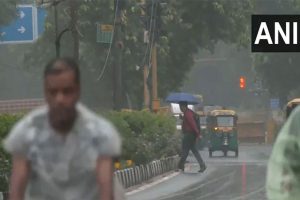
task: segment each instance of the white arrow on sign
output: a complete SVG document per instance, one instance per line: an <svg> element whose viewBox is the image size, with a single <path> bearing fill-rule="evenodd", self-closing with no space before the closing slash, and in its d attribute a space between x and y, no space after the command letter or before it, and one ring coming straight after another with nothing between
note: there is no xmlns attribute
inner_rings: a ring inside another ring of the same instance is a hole
<svg viewBox="0 0 300 200"><path fill-rule="evenodd" d="M22 11L21 10L19 15L22 20L25 16L26 16L24 12Z"/></svg>
<svg viewBox="0 0 300 200"><path fill-rule="evenodd" d="M22 26L18 29L17 29L22 35L26 30L24 26Z"/></svg>

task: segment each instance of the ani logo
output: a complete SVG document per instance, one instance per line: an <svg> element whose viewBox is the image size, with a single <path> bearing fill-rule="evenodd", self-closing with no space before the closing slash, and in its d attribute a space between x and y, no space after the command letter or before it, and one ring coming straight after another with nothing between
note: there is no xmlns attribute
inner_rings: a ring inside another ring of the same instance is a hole
<svg viewBox="0 0 300 200"><path fill-rule="evenodd" d="M298 29L300 25L297 24L300 22L300 15L252 15L252 52L300 52L299 36Z"/></svg>

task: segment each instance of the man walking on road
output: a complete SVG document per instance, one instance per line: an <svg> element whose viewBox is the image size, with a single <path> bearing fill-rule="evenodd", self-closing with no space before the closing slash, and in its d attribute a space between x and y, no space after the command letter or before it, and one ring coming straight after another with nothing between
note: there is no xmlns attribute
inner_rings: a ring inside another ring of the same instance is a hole
<svg viewBox="0 0 300 200"><path fill-rule="evenodd" d="M44 92L47 105L32 112L23 118L12 130L4 142L4 146L7 151L12 154L13 160L13 165L10 186L10 200L82 200L113 200L113 163L112 159L120 154L120 142L119 134L111 124L103 118L98 116L79 103L80 91L80 81L79 68L76 62L68 58L59 58L50 62L46 67L44 73Z"/></svg>
<svg viewBox="0 0 300 200"><path fill-rule="evenodd" d="M188 108L188 106L187 102L179 102L180 108L184 115L183 114L182 133L183 133L182 150L181 157L178 166L178 168L184 171L184 165L190 150L192 151L198 162L200 166L200 168L199 172L204 172L206 168L206 166L199 153L196 147L196 145L197 141L201 138L200 131L197 127L194 115L196 114L193 111Z"/></svg>

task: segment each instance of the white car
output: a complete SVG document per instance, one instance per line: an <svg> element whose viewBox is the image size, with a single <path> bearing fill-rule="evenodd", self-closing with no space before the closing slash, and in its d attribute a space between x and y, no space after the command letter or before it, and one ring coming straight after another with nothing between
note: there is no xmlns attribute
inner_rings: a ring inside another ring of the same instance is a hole
<svg viewBox="0 0 300 200"><path fill-rule="evenodd" d="M170 103L170 109L173 115L176 119L176 129L180 131L181 131L182 120L180 119L180 115L182 115L183 114L180 109L179 104L174 103ZM195 109L194 105L188 105L188 108L194 111Z"/></svg>

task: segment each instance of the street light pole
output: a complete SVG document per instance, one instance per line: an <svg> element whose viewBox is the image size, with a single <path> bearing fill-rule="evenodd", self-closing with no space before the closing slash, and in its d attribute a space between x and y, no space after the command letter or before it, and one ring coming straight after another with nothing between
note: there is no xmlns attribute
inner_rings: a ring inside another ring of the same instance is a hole
<svg viewBox="0 0 300 200"><path fill-rule="evenodd" d="M55 39L56 54L57 59L60 55L60 40L58 40L58 25L57 20L58 22L57 9L57 5L58 5L57 1L55 1L53 2L54 10L54 17L55 23L54 21L55 25L55 35L56 41Z"/></svg>
<svg viewBox="0 0 300 200"><path fill-rule="evenodd" d="M69 28L65 28L64 30L59 33L58 32L58 18L57 5L66 0L50 0L46 1L42 0L38 0L36 1L38 5L49 5L54 7L54 17L55 35L55 42L56 56L57 58L60 57L60 40L64 33L70 30Z"/></svg>
<svg viewBox="0 0 300 200"><path fill-rule="evenodd" d="M54 21L55 25L55 40L56 56L57 58L60 57L60 42L61 38L65 32L69 31L71 29L67 28L66 28L59 33L58 32L58 17L57 8L58 4L66 0L53 0L52 6L54 6L54 17L55 23Z"/></svg>
<svg viewBox="0 0 300 200"><path fill-rule="evenodd" d="M71 19L70 24L70 29L73 39L73 56L76 61L80 60L79 59L79 36L77 27L78 19L78 2L73 0L68 2L70 3L70 15Z"/></svg>

